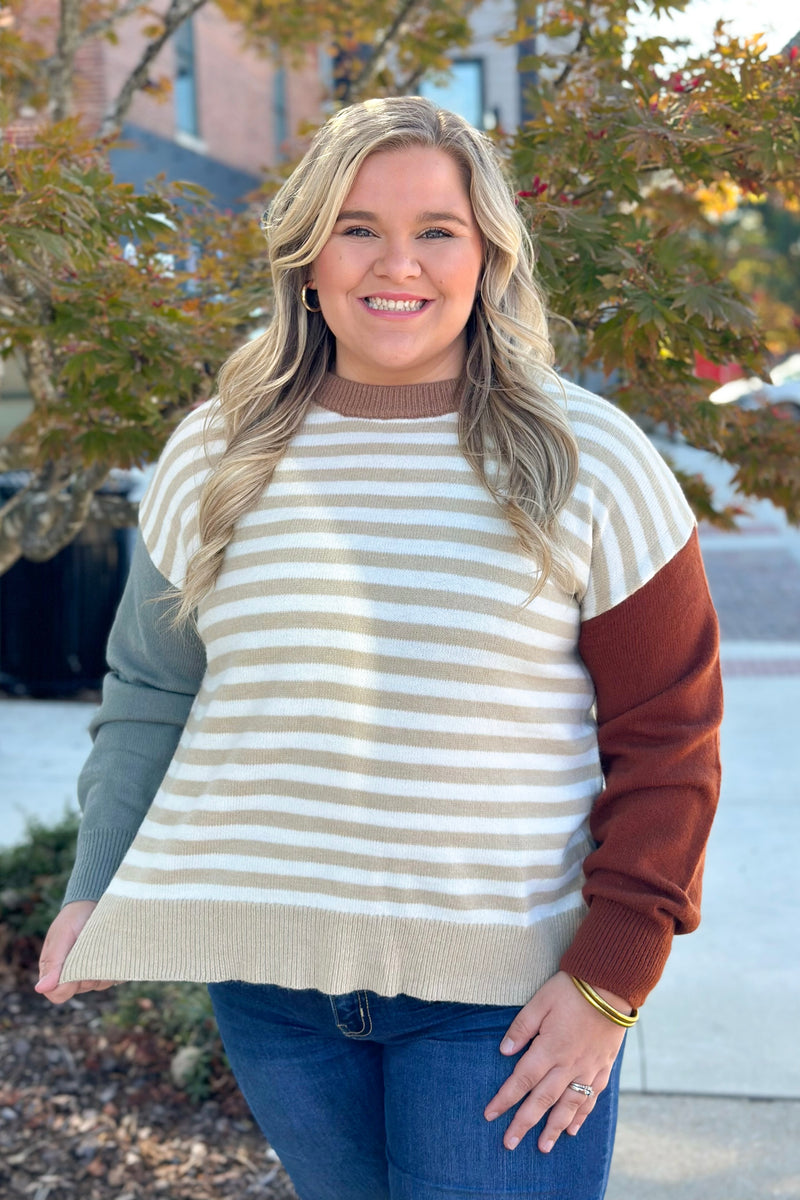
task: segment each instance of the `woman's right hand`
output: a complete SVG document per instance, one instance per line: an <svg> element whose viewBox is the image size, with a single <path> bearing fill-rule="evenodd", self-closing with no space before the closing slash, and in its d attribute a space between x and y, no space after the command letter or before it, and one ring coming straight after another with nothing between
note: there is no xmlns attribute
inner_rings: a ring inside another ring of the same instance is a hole
<svg viewBox="0 0 800 1200"><path fill-rule="evenodd" d="M96 907L97 901L78 901L66 904L51 924L44 942L39 964L40 976L34 989L55 1004L63 1003L77 994L93 990L103 990L112 986L114 981L83 981L60 984L60 978L65 959Z"/></svg>

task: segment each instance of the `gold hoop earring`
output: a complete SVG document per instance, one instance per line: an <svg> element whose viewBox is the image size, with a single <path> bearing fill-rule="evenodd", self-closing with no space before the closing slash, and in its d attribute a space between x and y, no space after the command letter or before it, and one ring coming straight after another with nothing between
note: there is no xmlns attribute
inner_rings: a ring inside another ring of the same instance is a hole
<svg viewBox="0 0 800 1200"><path fill-rule="evenodd" d="M306 310L310 313L317 313L321 312L321 307L313 307L308 303L307 294L309 290L314 290L309 283L303 285L301 292L301 302Z"/></svg>

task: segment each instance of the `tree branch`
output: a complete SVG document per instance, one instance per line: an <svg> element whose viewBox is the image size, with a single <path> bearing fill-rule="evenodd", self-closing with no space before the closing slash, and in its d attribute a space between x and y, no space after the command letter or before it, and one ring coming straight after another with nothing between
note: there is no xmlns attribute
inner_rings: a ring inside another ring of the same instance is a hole
<svg viewBox="0 0 800 1200"><path fill-rule="evenodd" d="M96 37L101 36L110 30L118 23L145 6L148 0L126 0L119 9L115 10L106 17L95 21L86 26L81 32L79 38L79 45Z"/></svg>
<svg viewBox="0 0 800 1200"><path fill-rule="evenodd" d="M353 78L348 80L343 93L339 98L344 106L352 103L356 95L377 73L385 63L390 47L401 32L414 10L420 7L424 0L404 0L397 12L394 20L373 52L363 65L361 69Z"/></svg>
<svg viewBox="0 0 800 1200"><path fill-rule="evenodd" d="M35 562L48 559L74 539L86 523L95 491L107 478L109 467L104 463L95 463L74 475L67 490L62 488L56 495L45 496L31 495L29 505L30 519L20 538L23 555ZM40 512L36 512L40 500L44 501Z"/></svg>
<svg viewBox="0 0 800 1200"><path fill-rule="evenodd" d="M58 389L54 381L57 377L58 372L55 365L52 345L43 336L34 336L31 340L29 346L20 348L24 376L34 402L35 406L43 410L56 404L59 399Z"/></svg>
<svg viewBox="0 0 800 1200"><path fill-rule="evenodd" d="M417 93L417 88L419 83L424 77L426 73L425 68L419 68L410 74L400 86L400 94L405 95L413 95Z"/></svg>
<svg viewBox="0 0 800 1200"><path fill-rule="evenodd" d="M12 317L23 318L27 315L25 307L22 301L3 285L5 281L0 274L0 316L7 318Z"/></svg>
<svg viewBox="0 0 800 1200"><path fill-rule="evenodd" d="M181 24L188 19L205 4L208 0L171 0L169 8L163 18L163 28L159 36L148 43L137 64L125 80L116 97L108 107L101 128L101 136L110 136L118 131L137 91L141 89L147 79L150 65Z"/></svg>
<svg viewBox="0 0 800 1200"><path fill-rule="evenodd" d="M96 520L111 529L134 528L138 520L139 503L113 492L98 492L110 469L108 464L97 463L65 479L56 480L53 468L47 466L0 506L0 576L22 557L35 562L46 561L72 542L89 520Z"/></svg>
<svg viewBox="0 0 800 1200"><path fill-rule="evenodd" d="M0 522L0 576L9 570L22 556L18 540L13 534L7 533L4 522Z"/></svg>
<svg viewBox="0 0 800 1200"><path fill-rule="evenodd" d="M108 464L96 463L75 473L69 480L58 482L48 479L52 472L47 468L7 502L0 511L0 575L21 557L37 562L46 561L71 542L84 526L91 510L95 492L108 475Z"/></svg>
<svg viewBox="0 0 800 1200"><path fill-rule="evenodd" d="M582 19L578 40L575 46L570 52L566 63L560 74L553 83L553 88L556 92L564 85L572 71L577 61L577 57L585 45L590 29L589 17L588 15Z"/></svg>
<svg viewBox="0 0 800 1200"><path fill-rule="evenodd" d="M405 3L401 5L392 24L375 50L370 62L374 72L381 69L386 60L389 49L394 41L399 35L415 8L419 8L423 0L405 0Z"/></svg>
<svg viewBox="0 0 800 1200"><path fill-rule="evenodd" d="M139 505L138 501L132 501L121 495L113 493L100 492L93 494L88 515L90 520L96 520L113 529L131 528L137 525L138 519Z"/></svg>
<svg viewBox="0 0 800 1200"><path fill-rule="evenodd" d="M29 469L34 459L34 447L28 443L11 440L0 443L0 473ZM0 508L0 515L3 509Z"/></svg>

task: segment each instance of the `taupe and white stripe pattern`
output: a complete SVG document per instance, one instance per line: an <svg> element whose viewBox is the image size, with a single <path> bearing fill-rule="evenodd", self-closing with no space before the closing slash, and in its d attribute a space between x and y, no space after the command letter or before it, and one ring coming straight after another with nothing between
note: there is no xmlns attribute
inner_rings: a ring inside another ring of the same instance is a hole
<svg viewBox="0 0 800 1200"><path fill-rule="evenodd" d="M414 975L430 931L474 927L476 948L494 927L503 961L518 956L520 975L503 994L530 992L531 962L549 972L582 914L581 867L589 846L588 814L602 783L593 716L593 688L576 650L580 622L615 606L653 576L686 543L693 520L673 477L635 426L609 404L573 388L569 408L582 451L580 482L562 518L579 585L574 597L550 584L528 605L533 570L502 515L459 452L456 414L404 420L357 419L315 406L258 505L237 528L214 592L201 606L198 626L207 648L208 670L170 770L104 901L127 930L146 928L124 910L155 901L179 923L186 920L186 904L235 906L253 940L273 935L276 905L291 924L293 946L271 946L265 959L211 968L195 963L195 977L238 977L343 991L352 986L399 987L435 998L438 984ZM179 585L196 538L196 497L204 472L204 410L197 410L173 435L142 508L142 533L157 569ZM371 944L377 919L386 944L417 944L397 981L389 966L355 982L353 938ZM290 959L298 941L316 938L336 913L339 971L328 947L319 944L301 984ZM468 998L496 994L475 983Z"/></svg>

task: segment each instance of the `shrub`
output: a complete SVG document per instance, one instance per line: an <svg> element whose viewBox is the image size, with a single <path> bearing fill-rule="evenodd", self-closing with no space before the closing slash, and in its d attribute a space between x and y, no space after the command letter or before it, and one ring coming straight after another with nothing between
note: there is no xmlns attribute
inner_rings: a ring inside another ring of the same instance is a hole
<svg viewBox="0 0 800 1200"><path fill-rule="evenodd" d="M59 910L74 861L79 818L74 814L66 814L62 820L50 827L34 819L28 822L24 839L16 846L0 849L0 956L25 973L36 965L45 934ZM173 1083L195 1102L202 1102L212 1093L214 1082L227 1067L206 987L192 983L127 983L113 989L114 1006L104 1019L120 1029L147 1034L163 1043Z"/></svg>
<svg viewBox="0 0 800 1200"><path fill-rule="evenodd" d="M25 839L14 847L0 849L0 879L2 883L0 894L0 923L13 944L14 939L43 939L51 922L59 910L74 861L79 818L74 814L66 814L56 825L47 826L34 819L28 821Z"/></svg>
<svg viewBox="0 0 800 1200"><path fill-rule="evenodd" d="M208 992L203 984L180 982L137 982L120 985L114 989L116 1004L106 1020L116 1027L148 1033L167 1042L171 1052L170 1073L173 1083L195 1102L203 1102L211 1093L213 1080L227 1063L218 1033Z"/></svg>

